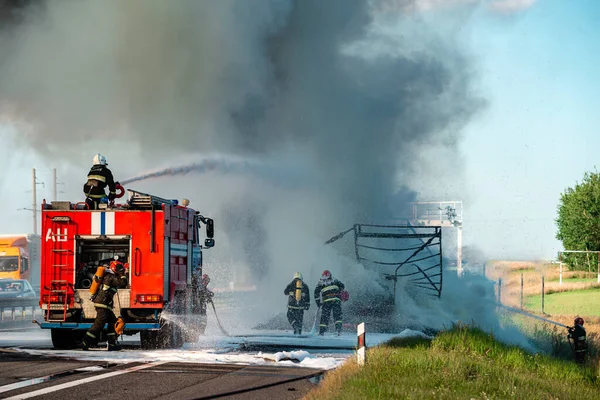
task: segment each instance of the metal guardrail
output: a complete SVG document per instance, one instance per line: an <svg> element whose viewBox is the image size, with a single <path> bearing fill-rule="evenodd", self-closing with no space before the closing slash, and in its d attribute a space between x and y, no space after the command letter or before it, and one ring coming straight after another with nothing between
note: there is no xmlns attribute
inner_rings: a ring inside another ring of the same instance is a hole
<svg viewBox="0 0 600 400"><path fill-rule="evenodd" d="M31 320L38 316L43 316L43 311L39 305L39 299L35 298L20 299L18 298L13 298L9 299L0 299L0 325L11 324L15 322L24 322L31 323Z"/></svg>

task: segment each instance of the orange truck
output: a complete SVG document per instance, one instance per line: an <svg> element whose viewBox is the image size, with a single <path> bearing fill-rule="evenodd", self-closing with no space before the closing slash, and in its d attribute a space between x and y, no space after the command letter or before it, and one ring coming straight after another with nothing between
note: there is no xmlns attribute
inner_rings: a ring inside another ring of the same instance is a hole
<svg viewBox="0 0 600 400"><path fill-rule="evenodd" d="M190 202L166 199L128 189L128 198L125 204L110 205L104 204L100 210L89 210L86 204L57 201L42 204L42 240L40 305L45 316L39 324L42 329L50 329L53 347L63 349L76 347L93 323L96 314L89 290L98 266L106 266L115 259L127 264L128 285L126 289L119 289L114 301L114 314L125 319L124 335L140 334L141 346L148 349L180 347L185 342L196 341L204 331L206 324L206 307L202 294L202 250L214 246L214 222L188 206ZM206 239L201 241L202 224L206 229Z"/></svg>
<svg viewBox="0 0 600 400"><path fill-rule="evenodd" d="M0 235L0 279L24 279L29 281L34 289L38 289L40 282L40 236L31 234L12 234L8 235Z"/></svg>

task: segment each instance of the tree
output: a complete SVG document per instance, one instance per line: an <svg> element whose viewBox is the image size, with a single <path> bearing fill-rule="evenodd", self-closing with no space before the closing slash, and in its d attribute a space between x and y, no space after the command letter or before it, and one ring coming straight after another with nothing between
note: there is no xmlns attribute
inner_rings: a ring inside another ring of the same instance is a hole
<svg viewBox="0 0 600 400"><path fill-rule="evenodd" d="M581 183L576 183L575 188L567 188L565 192L561 194L556 222L558 229L556 238L562 241L565 250L577 250L600 251L600 175L597 171L592 173L586 172ZM563 259L572 269L586 269L587 258L585 254L564 254ZM597 263L596 256L590 258Z"/></svg>

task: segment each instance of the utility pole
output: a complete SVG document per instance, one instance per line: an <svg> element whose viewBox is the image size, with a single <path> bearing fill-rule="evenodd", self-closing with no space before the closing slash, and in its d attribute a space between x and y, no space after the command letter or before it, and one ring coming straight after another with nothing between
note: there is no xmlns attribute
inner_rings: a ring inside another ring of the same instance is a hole
<svg viewBox="0 0 600 400"><path fill-rule="evenodd" d="M31 210L33 214L33 232L36 236L38 232L37 225L38 227L37 216L38 208L37 201L37 185L40 184L44 185L44 183L37 181L36 173L36 169L34 167L32 170L32 206ZM29 209L24 209L27 210Z"/></svg>
<svg viewBox="0 0 600 400"><path fill-rule="evenodd" d="M57 201L58 199L58 194L60 193L64 193L63 191L59 191L58 189L58 185L64 185L64 182L58 182L57 177L57 169L53 167L53 175L52 194L52 201Z"/></svg>
<svg viewBox="0 0 600 400"><path fill-rule="evenodd" d="M53 184L52 197L52 201L57 201L57 181L56 172L56 168L53 168Z"/></svg>
<svg viewBox="0 0 600 400"><path fill-rule="evenodd" d="M33 198L32 206L33 220L33 231L34 235L37 235L38 231L37 230L37 194L36 189L37 185L36 174L36 170L34 167L32 172Z"/></svg>

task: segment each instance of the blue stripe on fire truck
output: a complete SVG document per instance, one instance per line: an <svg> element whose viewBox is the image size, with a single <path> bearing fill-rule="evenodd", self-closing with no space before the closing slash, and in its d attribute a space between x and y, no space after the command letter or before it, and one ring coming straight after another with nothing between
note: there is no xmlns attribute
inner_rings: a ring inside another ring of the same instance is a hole
<svg viewBox="0 0 600 400"><path fill-rule="evenodd" d="M115 212L91 212L91 234L106 235L115 235Z"/></svg>
<svg viewBox="0 0 600 400"><path fill-rule="evenodd" d="M105 212L101 212L100 215L100 233L101 235L105 235L106 233L106 214Z"/></svg>

